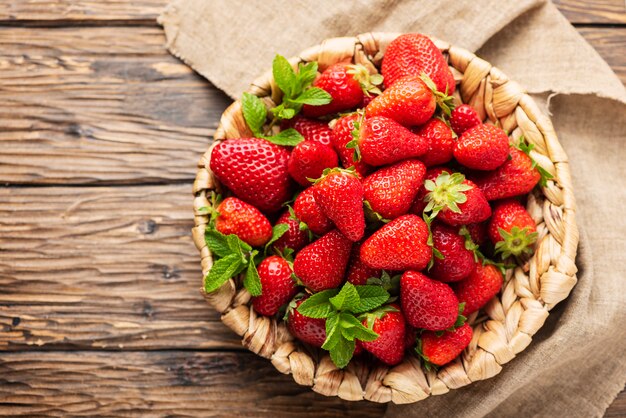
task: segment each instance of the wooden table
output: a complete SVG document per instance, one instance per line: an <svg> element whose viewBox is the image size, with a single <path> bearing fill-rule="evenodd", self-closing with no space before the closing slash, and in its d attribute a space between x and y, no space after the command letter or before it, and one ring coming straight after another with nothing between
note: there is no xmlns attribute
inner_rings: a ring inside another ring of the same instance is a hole
<svg viewBox="0 0 626 418"><path fill-rule="evenodd" d="M165 51L164 36L154 20L167 0L1 0L0 5L0 272L0 415L181 415L306 417L381 416L385 406L365 402L351 403L318 395L276 372L268 362L242 349L238 338L219 322L219 316L208 307L198 292L200 276L197 253L191 242L191 188L196 164L230 99ZM560 0L559 8L626 81L626 12L623 0ZM626 417L626 397L623 392L606 414Z"/></svg>

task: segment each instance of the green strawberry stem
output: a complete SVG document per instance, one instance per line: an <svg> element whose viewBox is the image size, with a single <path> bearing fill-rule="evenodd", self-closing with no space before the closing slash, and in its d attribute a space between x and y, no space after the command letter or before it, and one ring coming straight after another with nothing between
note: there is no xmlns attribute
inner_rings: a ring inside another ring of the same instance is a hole
<svg viewBox="0 0 626 418"><path fill-rule="evenodd" d="M521 229L515 225L509 232L501 228L498 228L499 233L503 240L496 243L495 247L496 253L500 253L503 259L512 256L518 257L526 254L532 254L533 250L532 246L536 241L538 236L537 232L529 232L529 228L527 227Z"/></svg>
<svg viewBox="0 0 626 418"><path fill-rule="evenodd" d="M434 218L442 210L447 208L453 212L457 213L461 212L458 205L467 201L467 198L464 192L470 190L471 186L464 184L465 178L463 174L459 173L455 173L451 175L447 172L442 172L434 182L431 180L426 180L424 186L429 192L425 198L428 203L423 212L431 212L431 218Z"/></svg>
<svg viewBox="0 0 626 418"><path fill-rule="evenodd" d="M455 107L454 102L454 98L448 95L447 86L445 92L438 91L436 86L432 79L424 73L420 74L420 78L427 86L431 90L435 97L437 104L438 108L449 118L451 114Z"/></svg>

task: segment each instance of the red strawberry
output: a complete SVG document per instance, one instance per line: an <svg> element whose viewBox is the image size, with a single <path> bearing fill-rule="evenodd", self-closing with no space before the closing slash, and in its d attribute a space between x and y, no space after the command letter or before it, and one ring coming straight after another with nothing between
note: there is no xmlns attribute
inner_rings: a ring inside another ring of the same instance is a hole
<svg viewBox="0 0 626 418"><path fill-rule="evenodd" d="M293 184L287 170L289 153L286 149L259 138L238 138L219 142L212 150L210 162L210 168L222 184L228 188L238 197L263 211L272 212L278 211L284 202L290 199Z"/></svg>
<svg viewBox="0 0 626 418"><path fill-rule="evenodd" d="M289 121L285 128L291 127L300 133L304 137L305 141L309 141L332 146L331 137L331 133L332 131L326 122L316 120L308 119L298 115Z"/></svg>
<svg viewBox="0 0 626 418"><path fill-rule="evenodd" d="M458 106L452 111L450 119L450 124L454 132L459 136L469 129L474 127L482 123L482 122L478 114L474 108L467 104L463 104Z"/></svg>
<svg viewBox="0 0 626 418"><path fill-rule="evenodd" d="M391 221L377 231L362 244L360 255L362 261L371 268L391 270L405 270L409 269L420 270L424 269L430 260L432 253L431 247L427 244L429 234L427 224L417 215L405 215Z"/></svg>
<svg viewBox="0 0 626 418"><path fill-rule="evenodd" d="M372 171L372 167L362 161L354 161L355 150L351 148L347 148L346 145L354 139L352 133L355 129L354 123L359 120L360 117L357 113L339 118L333 127L331 138L333 146L339 157L344 168L349 168L353 166L358 174L362 177L365 177L368 173Z"/></svg>
<svg viewBox="0 0 626 418"><path fill-rule="evenodd" d="M452 160L453 156L453 152L456 140L451 129L445 123L439 119L432 119L424 125L412 131L424 138L429 142L428 151L420 158L424 163L428 167L446 163Z"/></svg>
<svg viewBox="0 0 626 418"><path fill-rule="evenodd" d="M402 308L406 319L409 324L415 327L433 331L444 330L454 325L458 316L459 306L459 302L453 291L447 284L431 279L423 274L415 271L408 271L403 274L400 284L400 295Z"/></svg>
<svg viewBox="0 0 626 418"><path fill-rule="evenodd" d="M481 223L476 223L464 225L469 233L473 243L477 245L481 245L485 243L487 239L487 222L479 222Z"/></svg>
<svg viewBox="0 0 626 418"><path fill-rule="evenodd" d="M530 215L522 205L517 201L512 199L508 199L497 204L494 208L492 217L489 224L488 231L489 237L495 246L496 252L501 252L504 258L511 256L519 256L523 254L532 254L533 250L533 245L537 239L536 224Z"/></svg>
<svg viewBox="0 0 626 418"><path fill-rule="evenodd" d="M365 319L362 320L363 325L372 330L379 335L377 339L369 342L361 341L363 348L388 365L395 365L401 362L404 357L406 330L406 323L404 318L397 305L390 305L364 315Z"/></svg>
<svg viewBox="0 0 626 418"><path fill-rule="evenodd" d="M532 159L524 152L514 147L510 147L509 151L511 159L506 161L499 167L495 171L486 173L478 173L472 179L482 191L487 200L495 200L522 195L529 193L541 179L540 173L533 165Z"/></svg>
<svg viewBox="0 0 626 418"><path fill-rule="evenodd" d="M456 358L470 344L473 334L473 329L466 323L453 331L447 331L442 335L438 336L435 332L428 331L421 334L421 356L429 363L439 366L443 366Z"/></svg>
<svg viewBox="0 0 626 418"><path fill-rule="evenodd" d="M391 42L387 48L382 63L382 72L386 87L393 85L399 78L409 75L420 75L424 73L432 79L439 91L451 94L455 91L455 83L453 75L449 68L446 60L441 52L427 36L417 33L402 34Z"/></svg>
<svg viewBox="0 0 626 418"><path fill-rule="evenodd" d="M427 204L426 199L425 201L426 195L430 192L426 189L424 184L422 184L417 193L410 210L410 213L417 215L421 217L425 208ZM429 180L434 182L441 173L446 172L450 174L454 173L453 171L445 167L434 167L428 169L425 174L424 181Z"/></svg>
<svg viewBox="0 0 626 418"><path fill-rule="evenodd" d="M407 324L406 328L405 345L405 350L410 348L414 346L416 343L417 333L418 335L417 329Z"/></svg>
<svg viewBox="0 0 626 418"><path fill-rule="evenodd" d="M292 272L288 262L283 258L276 256L269 256L260 263L257 267L262 289L262 295L252 298L252 303L256 312L266 316L273 316L278 312L279 308L293 298L297 291L297 287L292 277Z"/></svg>
<svg viewBox="0 0 626 418"><path fill-rule="evenodd" d="M359 135L357 142L359 151L362 159L365 163L376 166L390 164L408 158L417 157L424 154L428 149L428 141L424 138L413 133L409 130L388 117L379 116L366 119L361 125Z"/></svg>
<svg viewBox="0 0 626 418"><path fill-rule="evenodd" d="M294 212L296 216L301 222L307 226L310 231L317 235L323 235L333 229L333 223L324 213L321 208L317 203L314 196L314 192L312 188L308 188L301 192L296 199L294 203Z"/></svg>
<svg viewBox="0 0 626 418"><path fill-rule="evenodd" d="M288 171L292 178L302 186L307 186L312 183L307 179L318 179L326 168L338 167L338 158L336 153L330 146L308 141L303 141L296 146L291 152L288 163Z"/></svg>
<svg viewBox="0 0 626 418"><path fill-rule="evenodd" d="M217 208L218 215L215 221L215 226L218 231L225 235L234 234L242 240L252 246L262 246L270 240L272 235L272 227L269 221L259 210L237 198L230 197L223 200Z"/></svg>
<svg viewBox="0 0 626 418"><path fill-rule="evenodd" d="M464 315L468 315L480 309L500 291L503 283L503 276L499 269L489 264L484 266L479 261L475 266L474 270L467 278L460 282L454 284L454 291L459 301L465 304Z"/></svg>
<svg viewBox="0 0 626 418"><path fill-rule="evenodd" d="M274 248L284 253L285 248L291 248L294 252L298 252L302 248L309 242L308 236L307 232L300 229L300 221L293 216L288 209L282 213L282 214L277 221L276 224L286 224L289 228L273 245Z"/></svg>
<svg viewBox="0 0 626 418"><path fill-rule="evenodd" d="M434 248L439 251L444 258L442 259L435 257L433 266L429 271L430 276L435 279L445 282L453 282L461 280L468 276L474 270L475 261L473 252L465 248L465 238L458 234L456 230L446 225L436 223L431 228Z"/></svg>
<svg viewBox="0 0 626 418"><path fill-rule="evenodd" d="M418 160L406 160L390 166L384 167L370 175L363 181L364 197L369 203L372 209L386 219L393 219L408 212L420 186L422 185L426 169L423 163Z"/></svg>
<svg viewBox="0 0 626 418"><path fill-rule="evenodd" d="M296 338L303 342L316 347L321 347L324 343L326 339L326 319L318 319L307 317L299 313L297 309L308 297L308 296L297 301L289 308L287 321L289 330Z"/></svg>
<svg viewBox="0 0 626 418"><path fill-rule="evenodd" d="M465 179L461 173L455 173L451 175L444 171L437 178L434 182L429 180L425 180L425 188L430 191L426 196L427 205L425 211L433 210L433 212L439 212L436 218L452 226L456 226L485 221L491 214L491 209L485 197L478 187L470 181Z"/></svg>
<svg viewBox="0 0 626 418"><path fill-rule="evenodd" d="M333 230L317 240L303 248L296 256L294 262L294 273L302 282L306 287L315 292L340 286L344 280L344 275L349 259L351 250L352 242L345 237L337 230Z"/></svg>
<svg viewBox="0 0 626 418"><path fill-rule="evenodd" d="M381 273L381 269L374 269L367 266L360 258L360 249L363 242L358 242L353 245L349 264L347 272L347 281L355 285L365 285L368 279L374 277L380 277Z"/></svg>
<svg viewBox="0 0 626 418"><path fill-rule="evenodd" d="M383 116L393 119L403 125L408 126L420 125L428 121L433 115L435 111L437 102L436 96L423 80L418 76L408 76L398 80L381 94L369 103L366 109L366 114L368 117Z"/></svg>
<svg viewBox="0 0 626 418"><path fill-rule="evenodd" d="M509 154L509 141L505 132L500 128L493 125L484 124L480 124L464 132L462 136L457 140L454 150L454 156L459 163L469 168L488 171L493 170L503 164L506 160Z"/></svg>
<svg viewBox="0 0 626 418"><path fill-rule="evenodd" d="M310 117L318 117L354 108L358 106L362 103L364 95L364 90L371 90L378 91L372 83L367 69L360 65L351 65L343 63L338 63L327 68L315 81L312 85L326 91L333 98L329 104L318 106L304 105L303 110L304 115Z"/></svg>
<svg viewBox="0 0 626 418"><path fill-rule="evenodd" d="M360 240L363 236L365 228L365 220L363 208L363 187L356 175L350 172L343 170L335 169L327 173L312 186L314 193L315 199L323 211L345 237L354 242Z"/></svg>

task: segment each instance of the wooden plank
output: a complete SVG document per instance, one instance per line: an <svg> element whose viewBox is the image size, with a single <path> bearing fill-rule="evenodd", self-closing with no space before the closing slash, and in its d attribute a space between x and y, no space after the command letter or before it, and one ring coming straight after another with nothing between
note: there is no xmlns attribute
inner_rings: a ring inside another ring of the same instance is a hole
<svg viewBox="0 0 626 418"><path fill-rule="evenodd" d="M605 413L604 418L622 418L626 417L626 390L623 390L617 397L610 406Z"/></svg>
<svg viewBox="0 0 626 418"><path fill-rule="evenodd" d="M582 35L597 51L610 66L613 70L620 78L622 83L626 84L626 27L602 27L598 28L584 27L577 29Z"/></svg>
<svg viewBox="0 0 626 418"><path fill-rule="evenodd" d="M191 241L190 230L193 225L191 209L192 196L189 184L164 186L76 188L69 187L21 188L0 188L0 331L0 350L21 350L32 346L41 349L149 349L174 348L241 349L240 338L221 323L218 316L200 295L201 274L197 252Z"/></svg>
<svg viewBox="0 0 626 418"><path fill-rule="evenodd" d="M555 4L568 20L573 23L582 23L586 24L595 23L599 23L626 24L626 3L622 0L552 0Z"/></svg>
<svg viewBox="0 0 626 418"><path fill-rule="evenodd" d="M0 28L0 127L0 182L14 184L73 184L102 183L115 184L191 180L195 175L195 164L208 145L209 139L230 99L167 52L164 47L164 36L159 28L76 28L62 29Z"/></svg>
<svg viewBox="0 0 626 418"><path fill-rule="evenodd" d="M288 376L282 375L267 361L251 353L218 353L168 351L156 352L95 353L91 352L5 353L0 355L0 416L130 416L153 417L159 416L248 417L301 418L361 417L365 418L382 416L385 406L369 402L349 402L316 394L307 387L299 386Z"/></svg>

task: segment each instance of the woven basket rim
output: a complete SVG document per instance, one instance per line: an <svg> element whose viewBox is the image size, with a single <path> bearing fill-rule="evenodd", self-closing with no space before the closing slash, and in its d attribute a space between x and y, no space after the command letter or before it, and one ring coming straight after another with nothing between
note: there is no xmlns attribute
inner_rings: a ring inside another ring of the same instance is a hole
<svg viewBox="0 0 626 418"><path fill-rule="evenodd" d="M393 367L356 360L342 370L336 368L328 356L297 341L289 334L283 321L258 315L251 306L249 293L241 287L240 280L230 280L212 294L203 293L207 300L222 316L222 321L243 338L242 344L253 352L270 359L279 372L292 375L297 383L309 386L318 393L353 401L366 399L377 402L410 403L497 375L504 365L530 344L533 335L543 326L551 308L567 297L577 281L575 261L578 242L578 231L575 218L576 207L567 156L560 144L550 120L520 86L491 64L468 51L432 37L433 41L446 57L459 86L455 95L458 101L471 104L487 122L499 123L515 140L522 135L535 146L531 156L554 177L547 185L529 195L527 209L537 224L539 236L535 253L527 263L508 271L501 293L484 307L479 318L476 312L469 319L474 325L474 336L469 346L459 358L435 372L424 370L415 355L407 354L402 364ZM241 104L238 99L223 113L212 144L199 161L197 175L193 185L195 226L192 230L193 240L200 253L203 276L211 269L213 259L203 237L209 217L200 209L209 205L207 192L222 188L209 168L211 150L218 141L230 138L252 136L243 119ZM318 61L320 71L334 63L349 61L365 65L371 71L376 71L387 45L401 33L363 33L354 37L330 38L288 60L294 67L301 62ZM281 94L272 77L270 70L253 82L248 92L257 95L270 107L280 104Z"/></svg>

